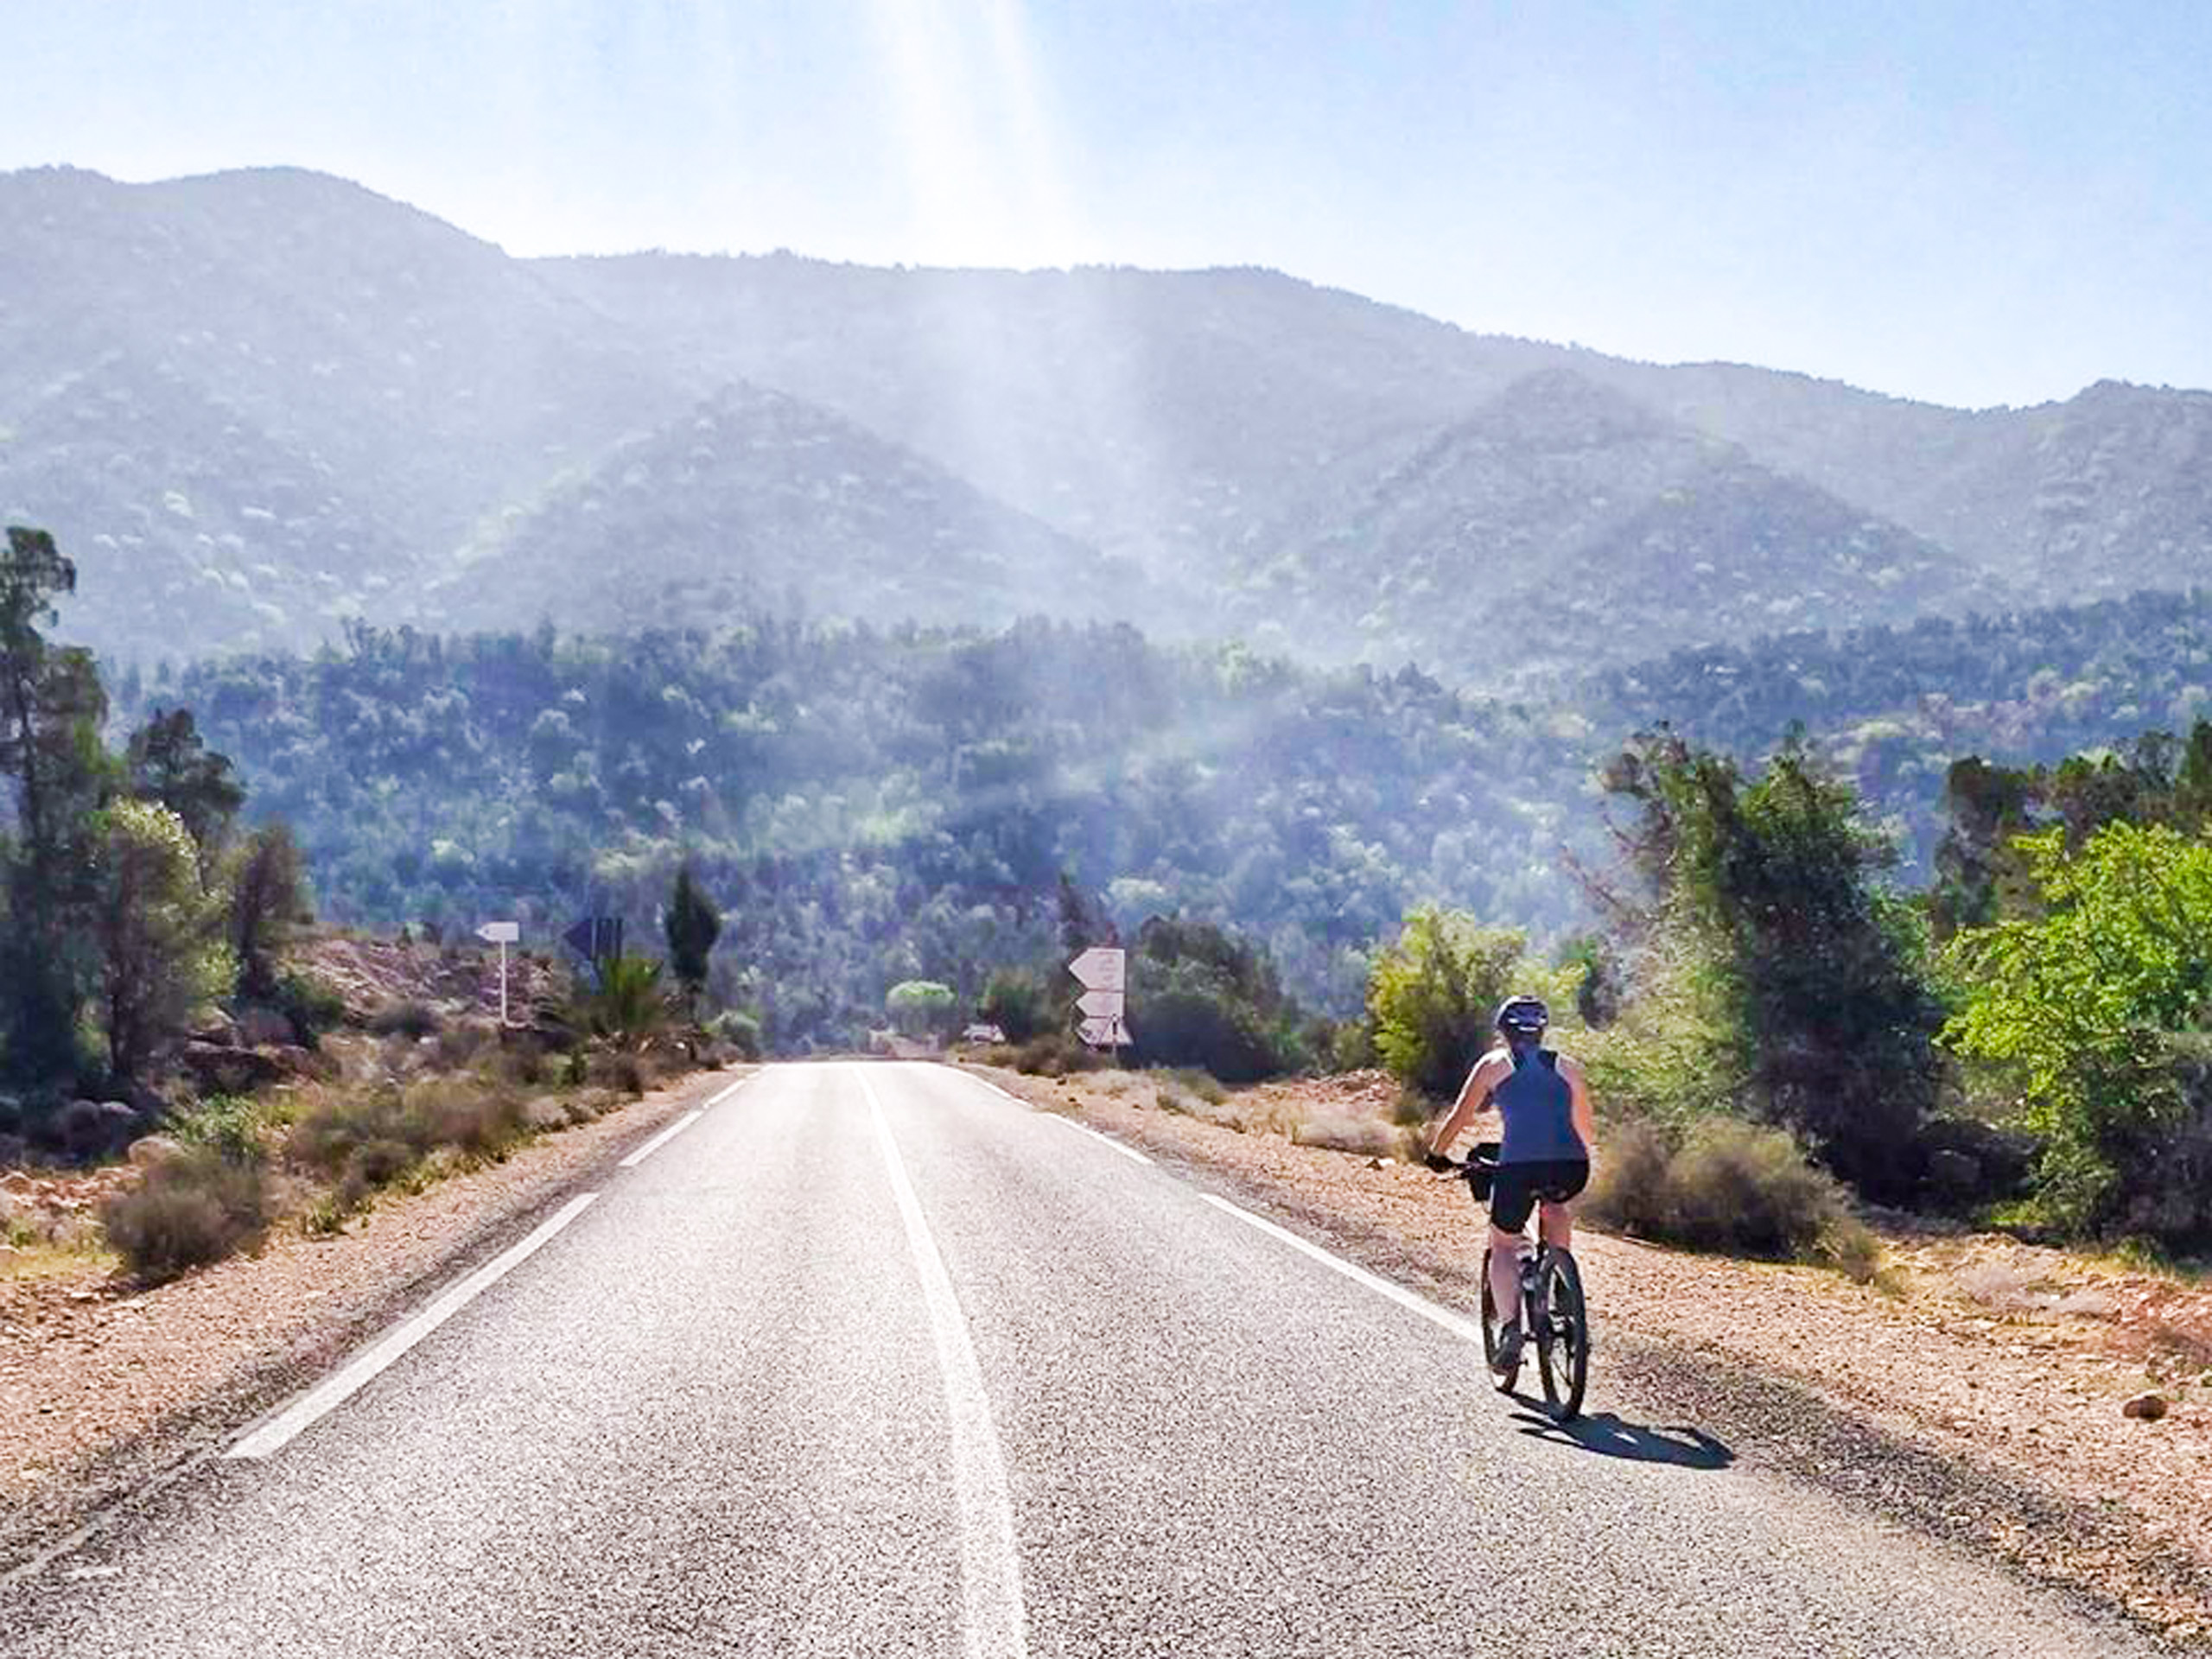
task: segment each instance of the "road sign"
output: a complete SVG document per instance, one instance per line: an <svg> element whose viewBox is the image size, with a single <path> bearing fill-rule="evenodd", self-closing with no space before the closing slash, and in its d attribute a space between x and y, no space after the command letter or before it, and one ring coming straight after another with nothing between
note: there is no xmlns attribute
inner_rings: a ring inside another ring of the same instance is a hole
<svg viewBox="0 0 2212 1659"><path fill-rule="evenodd" d="M1069 964L1069 970L1087 990L1120 992L1126 988L1126 958L1124 950L1117 947L1096 946L1086 950Z"/></svg>
<svg viewBox="0 0 2212 1659"><path fill-rule="evenodd" d="M580 920L563 935L563 941L579 955L595 963L603 959L620 956L622 947L622 925L620 917L588 917Z"/></svg>
<svg viewBox="0 0 2212 1659"><path fill-rule="evenodd" d="M1085 1019L1078 1027L1078 1036L1085 1044L1096 1047L1116 1047L1129 1045L1133 1040L1126 1023L1118 1016Z"/></svg>
<svg viewBox="0 0 2212 1659"><path fill-rule="evenodd" d="M519 925L515 921L496 921L484 924L477 929L477 936L486 942L498 944L499 950L500 1001L500 1024L504 1028L509 1022L508 945L519 941Z"/></svg>
<svg viewBox="0 0 2212 1659"><path fill-rule="evenodd" d="M1086 1016L1113 1019L1120 1017L1125 1010L1126 1000L1123 992L1117 990L1094 990L1086 992L1077 1000L1077 1007Z"/></svg>

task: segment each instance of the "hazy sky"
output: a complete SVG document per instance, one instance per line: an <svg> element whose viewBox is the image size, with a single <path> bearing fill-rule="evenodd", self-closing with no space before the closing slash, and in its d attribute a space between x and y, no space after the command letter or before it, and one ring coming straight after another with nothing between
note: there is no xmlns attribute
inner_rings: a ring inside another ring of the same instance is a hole
<svg viewBox="0 0 2212 1659"><path fill-rule="evenodd" d="M1717 358L1802 370L1895 393L1972 404L2062 398L2101 377L2212 387L2212 0L1872 0L1385 4L1314 0L0 0L8 92L0 168L65 162L137 181L252 163L292 162L346 175L519 251L789 249L869 263L1267 264L1461 323L1660 360Z"/></svg>

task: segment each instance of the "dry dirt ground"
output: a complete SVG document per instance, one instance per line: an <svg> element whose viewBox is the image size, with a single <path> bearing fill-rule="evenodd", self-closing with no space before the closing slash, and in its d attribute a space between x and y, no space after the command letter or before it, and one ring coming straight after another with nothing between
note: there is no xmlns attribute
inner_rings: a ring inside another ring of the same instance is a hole
<svg viewBox="0 0 2212 1659"><path fill-rule="evenodd" d="M21 1243L0 1248L0 1569L43 1535L176 1465L335 1357L432 1281L502 1246L517 1224L663 1123L722 1074L695 1075L586 1124L537 1137L503 1162L452 1177L413 1197L385 1196L339 1234L315 1237L295 1229L274 1232L258 1256L233 1258L151 1291L118 1276L112 1258L80 1248L100 1195L135 1173L118 1168L84 1174L16 1170L0 1177L0 1205Z"/></svg>
<svg viewBox="0 0 2212 1659"><path fill-rule="evenodd" d="M1984 1235L1875 1219L1887 1251L1878 1284L1859 1285L1832 1271L1691 1255L1586 1230L1577 1239L1599 1339L1593 1410L1601 1411L1608 1365L1716 1425L1732 1415L1733 1446L1878 1499L1888 1484L1898 1506L2034 1573L2118 1603L2177 1643L2212 1644L2212 1286ZM1333 1235L1340 1248L1463 1310L1475 1306L1484 1221L1461 1184L1380 1155L1395 1085L1374 1074L1245 1090L1213 1106L1156 1078L1097 1072L1058 1082L993 1071L1001 1087L1160 1154L1230 1179L1306 1230ZM1874 1429L1878 1446L1838 1421L1808 1427L1793 1397L1840 1408L1831 1415ZM2155 1388L2170 1407L2156 1422L2123 1416L2125 1402ZM1363 1149L1348 1154L1293 1141L1317 1130ZM1707 1368L1686 1387L1676 1355ZM1888 1458L1886 1473L1849 1465Z"/></svg>

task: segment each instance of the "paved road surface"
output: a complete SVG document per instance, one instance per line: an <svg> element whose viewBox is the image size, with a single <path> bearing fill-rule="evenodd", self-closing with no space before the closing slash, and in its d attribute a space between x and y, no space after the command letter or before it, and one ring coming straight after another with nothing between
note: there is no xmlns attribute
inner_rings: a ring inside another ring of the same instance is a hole
<svg viewBox="0 0 2212 1659"><path fill-rule="evenodd" d="M1597 1449L1561 1440L1491 1391L1463 1332L1228 1211L1180 1179L956 1072L930 1066L830 1065L770 1068L610 1179L519 1259L346 1397L270 1420L238 1455L206 1462L149 1503L0 1593L0 1653L29 1656L1491 1656L1515 1647L1590 1656L2128 1656L2149 1649L1969 1560L1730 1458L1686 1428L1641 1423L1598 1371L1591 1409L1624 1418Z"/></svg>

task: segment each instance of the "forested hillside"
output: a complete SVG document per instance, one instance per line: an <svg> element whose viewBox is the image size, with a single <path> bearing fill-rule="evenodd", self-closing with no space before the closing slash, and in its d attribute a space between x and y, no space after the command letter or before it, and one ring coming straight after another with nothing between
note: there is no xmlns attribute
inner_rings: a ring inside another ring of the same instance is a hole
<svg viewBox="0 0 2212 1659"><path fill-rule="evenodd" d="M256 807L295 824L327 914L365 922L467 924L518 912L542 943L590 905L613 906L645 927L688 854L728 918L719 956L744 976L730 991L760 1006L772 1041L848 1040L900 979L939 980L972 998L992 966L1052 950L1058 881L1066 873L1128 931L1161 912L1230 922L1267 943L1300 995L1341 1013L1358 1004L1367 949L1421 899L1441 898L1543 930L1565 926L1580 910L1560 847L1593 845L1582 747L1555 715L1458 696L1419 674L1311 673L1244 652L1161 649L1122 626L1027 624L995 634L812 626L762 619L719 629L596 641L541 632L453 639L356 628L342 652L199 664L139 694L149 704L181 701L251 782Z"/></svg>

